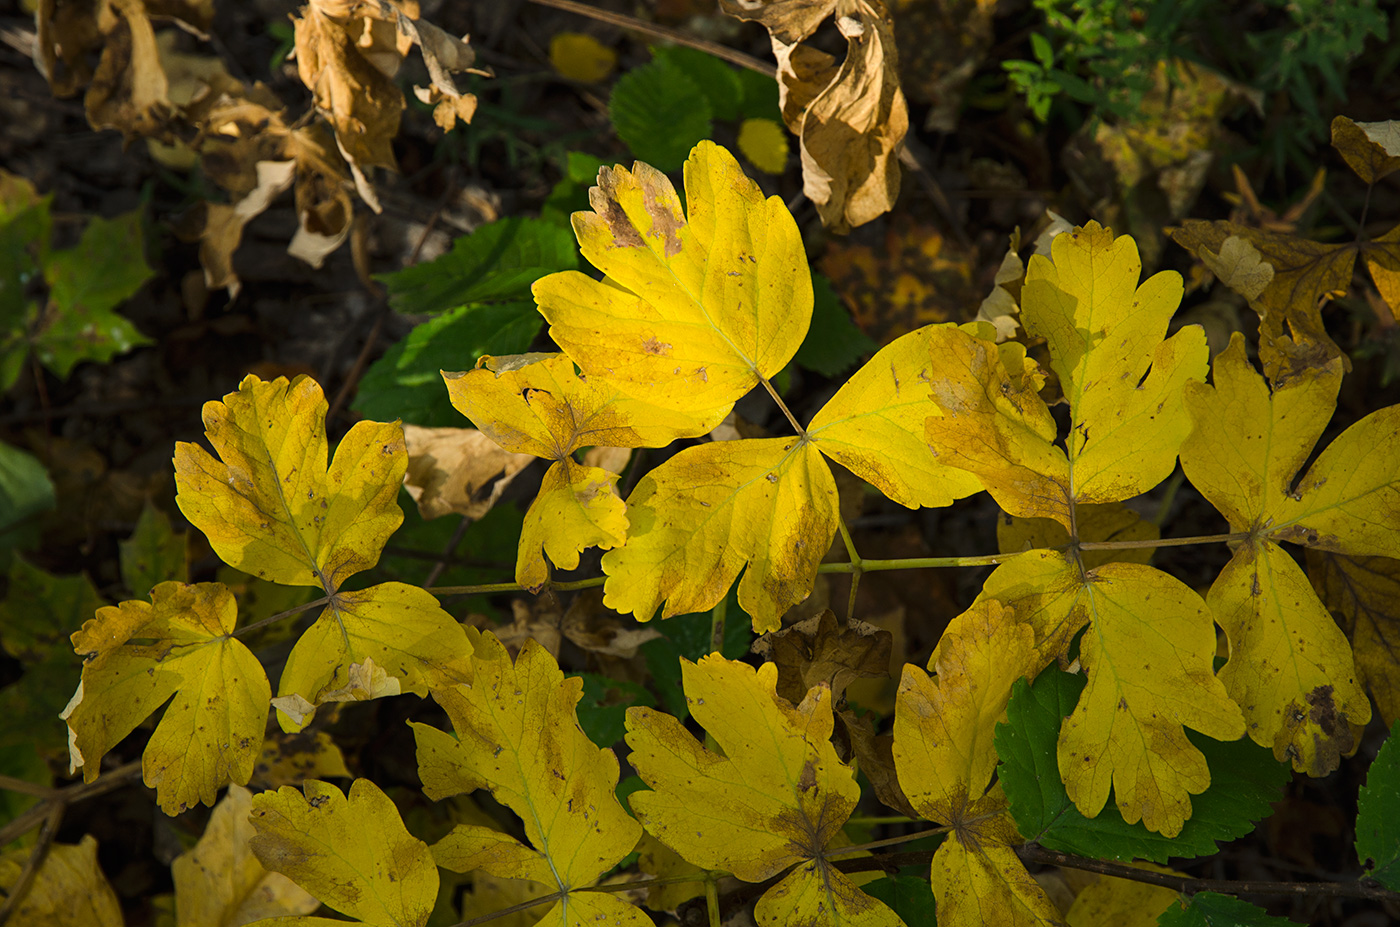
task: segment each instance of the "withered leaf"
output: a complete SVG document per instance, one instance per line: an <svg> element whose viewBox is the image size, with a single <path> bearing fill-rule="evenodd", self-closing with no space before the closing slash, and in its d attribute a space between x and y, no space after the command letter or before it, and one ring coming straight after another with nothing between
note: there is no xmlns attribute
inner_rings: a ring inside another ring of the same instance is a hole
<svg viewBox="0 0 1400 927"><path fill-rule="evenodd" d="M763 635L754 642L752 650L776 665L778 672L777 692L795 704L800 703L809 689L826 682L831 688L833 699L839 700L847 685L856 678L877 678L889 675L892 636L890 632L861 621L838 619L832 610L827 610L782 630Z"/></svg>

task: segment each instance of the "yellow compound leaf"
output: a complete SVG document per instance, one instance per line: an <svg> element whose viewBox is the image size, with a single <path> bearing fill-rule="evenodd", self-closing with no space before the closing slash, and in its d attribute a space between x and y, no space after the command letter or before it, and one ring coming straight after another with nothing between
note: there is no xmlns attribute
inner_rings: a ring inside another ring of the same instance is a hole
<svg viewBox="0 0 1400 927"><path fill-rule="evenodd" d="M1088 818L1099 814L1112 787L1119 810L1127 823L1142 821L1145 827L1171 838L1177 835L1191 812L1190 795L1205 791L1211 779L1205 758L1185 737L1184 725L1218 740L1235 740L1246 731L1242 714L1212 670L1216 646L1213 618L1199 595L1170 575L1138 564L1110 562L1089 574L1084 593L1093 621L1080 642L1080 659L1090 679L1075 710L1061 727L1057 761L1069 797Z"/></svg>
<svg viewBox="0 0 1400 927"><path fill-rule="evenodd" d="M224 799L216 805L202 836L193 848L175 859L171 866L175 889L176 927L236 927L262 918L311 913L321 905L319 901L282 874L267 871L254 856L248 844L255 832L249 818L252 802L251 792L239 786L231 786Z"/></svg>
<svg viewBox="0 0 1400 927"><path fill-rule="evenodd" d="M1036 363L1024 357L1024 348L1012 341L1000 346L956 328L934 328L929 335L929 352L933 367L932 398L941 414L929 414L924 434L939 463L972 472L1007 512L1026 517L1050 517L1069 528L1071 524L1070 467L1063 450L1054 444L1058 427L1037 392L1044 380Z"/></svg>
<svg viewBox="0 0 1400 927"><path fill-rule="evenodd" d="M1294 492L1292 482L1331 417L1342 374L1340 358L1275 383L1272 392L1247 361L1241 335L1215 361L1214 386L1194 384L1187 391L1187 406L1197 426L1181 450L1183 468L1193 484L1229 520L1232 530L1253 532L1211 587L1209 602L1230 643L1230 659L1220 676L1244 713L1251 738L1311 776L1325 775L1358 745L1355 728L1370 719L1370 704L1357 683L1352 649L1291 557L1273 542L1293 539L1323 549L1345 548L1364 553L1393 544L1384 526L1400 527L1399 495L1389 485L1398 466L1386 444L1385 410L1361 421L1330 445ZM1339 527L1341 538L1319 533L1333 524Z"/></svg>
<svg viewBox="0 0 1400 927"><path fill-rule="evenodd" d="M1270 541L1241 545L1209 590L1208 602L1217 622L1224 628L1230 643L1230 658L1219 677L1244 713L1251 739L1272 749L1277 760L1290 761L1296 770L1318 777L1326 775L1357 748L1361 731L1372 716L1370 702L1358 683L1351 646L1291 556Z"/></svg>
<svg viewBox="0 0 1400 927"><path fill-rule="evenodd" d="M925 441L925 419L941 414L929 397L933 366L930 356L930 339L936 327L927 326L894 340L857 371L823 407L806 431L824 454L851 470L893 500L909 508L946 506L983 488L973 473L940 464Z"/></svg>
<svg viewBox="0 0 1400 927"><path fill-rule="evenodd" d="M215 552L229 565L263 579L281 584L321 586L330 594L349 576L374 566L387 539L403 520L396 496L408 462L401 427L396 423L358 422L342 440L328 469L324 422L327 406L320 387L308 377L264 382L250 374L236 392L204 405L205 432L220 460L193 443L177 442L175 456L177 503L189 521L206 534Z"/></svg>
<svg viewBox="0 0 1400 927"><path fill-rule="evenodd" d="M1232 531L1246 531L1278 516L1296 476L1331 417L1343 372L1338 358L1308 374L1276 383L1273 392L1247 362L1244 337L1236 332L1227 349L1215 358L1212 371L1213 385L1193 384L1186 390L1185 405L1197 425L1181 449L1182 466L1191 482L1228 520Z"/></svg>
<svg viewBox="0 0 1400 927"><path fill-rule="evenodd" d="M251 850L265 869L283 874L327 906L362 923L384 927L423 927L433 909L440 882L429 846L408 833L393 802L368 779L354 780L348 798L338 788L315 779L304 783L304 794L289 786L254 797L250 819L257 833L250 841ZM263 927L310 927L344 922L325 918L301 917L259 921Z"/></svg>
<svg viewBox="0 0 1400 927"><path fill-rule="evenodd" d="M570 455L587 446L619 447L664 446L677 438L703 435L719 423L719 415L700 419L623 395L609 380L577 376L572 360L561 354L531 354L506 357L483 357L472 372L444 374L453 406L482 427L482 431L507 450L557 461L544 476L542 487L526 515L517 556L516 582L536 592L549 578L546 555L556 568L576 569L581 551L594 545L608 550L624 543L628 526L625 505L615 491L616 475L598 468L579 465Z"/></svg>
<svg viewBox="0 0 1400 927"><path fill-rule="evenodd" d="M826 854L861 795L852 770L840 762L831 743L833 724L830 690L824 685L811 689L798 707L776 694L777 668L769 663L757 669L712 653L696 663L681 660L682 681L693 718L712 735L722 754L703 748L676 718L643 707L627 711L629 761L653 791L634 792L629 802L648 832L698 867L727 870L741 880L758 883L797 863L796 868L758 900L754 919L764 927L788 923L821 924L897 925L901 921L888 907L868 896L826 861Z"/></svg>
<svg viewBox="0 0 1400 927"><path fill-rule="evenodd" d="M246 646L231 637L238 610L229 589L219 583L188 584L169 582L154 587L150 603L133 600L102 608L71 637L75 652L86 657L81 683L65 711L73 770L82 767L87 782L97 778L102 757L162 704L174 697L142 754L144 782L157 790L157 802L171 816L200 801L212 806L218 789L230 782L247 784L260 749L271 692L261 664Z"/></svg>
<svg viewBox="0 0 1400 927"><path fill-rule="evenodd" d="M585 447L662 447L681 437L695 437L709 433L722 419L724 413L697 418L619 393L618 384L605 378L581 377L575 373L573 360L562 354L527 354L501 357L483 356L473 371L443 374L452 404L506 450L558 461Z"/></svg>
<svg viewBox="0 0 1400 927"><path fill-rule="evenodd" d="M996 723L1003 719L1014 681L1037 670L1032 628L995 600L980 600L950 623L928 668L936 673L936 682L915 665L905 664L896 703L893 756L901 787L914 808L926 819L957 826L962 822L969 806L983 797L998 759L992 743Z"/></svg>
<svg viewBox="0 0 1400 927"><path fill-rule="evenodd" d="M582 694L582 681L576 677L566 679L549 653L533 640L527 640L515 662L494 635L474 633L473 683L434 693L453 723L457 738L415 722L419 768L425 792L435 800L479 788L489 788L496 799L521 817L528 846L509 835L477 825L458 825L432 849L438 864L455 871L482 869L499 878L527 878L566 893L539 923L574 924L597 917L641 927L651 921L616 895L574 892L593 884L634 848L642 830L615 799L619 770L615 754L592 744L577 725L576 706Z"/></svg>
<svg viewBox="0 0 1400 927"><path fill-rule="evenodd" d="M1113 237L1112 232L1092 222L1052 240L1052 260L1038 254L1031 259L1022 296L1022 320L1029 334L1046 338L1062 392L1071 405L1071 425L1066 442L1075 502L1113 502L1132 498L1152 488L1173 471L1178 448L1191 429L1191 421L1179 399L1186 382L1204 380L1208 355L1203 329L1190 325L1164 341L1168 324L1182 297L1182 281L1176 272L1161 272L1138 286L1141 268L1136 245L1130 236Z"/></svg>
<svg viewBox="0 0 1400 927"><path fill-rule="evenodd" d="M97 840L86 834L78 845L53 844L37 870L26 894L11 912L11 922L19 927L122 927L124 920L117 895L99 867L97 856ZM21 874L31 849L21 848L0 855L0 897L8 894Z"/></svg>
<svg viewBox="0 0 1400 927"><path fill-rule="evenodd" d="M607 577L604 605L647 622L665 601L664 618L712 609L727 592L741 570L745 571L738 587L738 603L752 618L755 632L776 630L786 609L804 600L811 590L817 567L829 548L837 527L837 491L831 472L812 442L790 437L708 443L681 451L641 479L628 500L629 536L626 545L605 554L602 565Z"/></svg>
<svg viewBox="0 0 1400 927"><path fill-rule="evenodd" d="M316 621L297 642L288 657L278 686L278 719L285 731L300 731L312 718L316 706L338 698L338 692L351 684L351 668L371 661L397 682L398 690L423 696L431 689L449 686L469 678L471 646L461 625L440 607L435 597L421 588L393 581L354 592L337 593ZM281 700L294 695L302 697L296 716L284 709L292 705ZM381 676L374 690L365 695L392 694L384 690L385 677Z"/></svg>
<svg viewBox="0 0 1400 927"><path fill-rule="evenodd" d="M601 282L575 270L552 274L534 283L533 292L554 340L590 375L605 375L631 395L670 408L705 416L726 414L733 402L788 363L807 334L813 303L811 276L797 226L779 197L765 198L725 149L704 140L693 149L684 169L688 215L667 176L646 164L602 169L589 197L594 211L574 213L574 227L583 255L607 277Z"/></svg>
<svg viewBox="0 0 1400 927"><path fill-rule="evenodd" d="M549 468L523 522L515 575L516 583L537 592L549 578L545 557L557 568L569 571L578 567L580 551L595 546L606 550L621 546L626 539L628 524L625 504L615 490L618 475L597 467L586 467L566 457Z"/></svg>
<svg viewBox="0 0 1400 927"><path fill-rule="evenodd" d="M931 884L937 900L938 923L947 927L977 927L988 923L1010 927L1064 927L1059 913L1035 879L1028 873L1012 848L1023 843L1006 813L993 814L1005 801L996 802L989 796L977 810L981 819L958 828L937 850L931 863Z"/></svg>
<svg viewBox="0 0 1400 927"><path fill-rule="evenodd" d="M1315 590L1349 636L1354 650L1357 669L1374 698L1386 725L1393 725L1400 716L1400 560L1376 557L1353 558L1309 549L1307 553L1307 571Z"/></svg>

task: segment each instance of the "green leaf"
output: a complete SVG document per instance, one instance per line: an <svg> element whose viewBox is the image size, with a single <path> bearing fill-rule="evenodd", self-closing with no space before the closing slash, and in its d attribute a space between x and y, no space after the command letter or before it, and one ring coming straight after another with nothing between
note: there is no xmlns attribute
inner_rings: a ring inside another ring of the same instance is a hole
<svg viewBox="0 0 1400 927"><path fill-rule="evenodd" d="M1224 744L1188 730L1188 737L1205 756L1211 772L1211 787L1192 798L1192 815L1177 838L1167 838L1138 824L1126 825L1112 800L1095 819L1085 818L1067 797L1058 770L1057 745L1060 723L1073 709L1086 680L1082 675L1065 673L1053 666L1041 673L1032 685L1020 680L1014 685L1006 722L998 725L994 740L999 758L998 777L1006 793L1018 829L1027 840L1035 840L1047 848L1087 856L1114 859L1145 859L1164 863L1169 857L1192 858L1217 852L1217 842L1229 841L1252 831L1254 822L1266 817L1288 777L1288 768L1274 760L1271 752L1246 739Z"/></svg>
<svg viewBox="0 0 1400 927"><path fill-rule="evenodd" d="M845 372L864 356L877 348L876 343L857 327L832 287L828 277L813 273L814 304L811 322L807 335L793 359L798 365L829 377L835 377Z"/></svg>
<svg viewBox="0 0 1400 927"><path fill-rule="evenodd" d="M451 250L432 261L376 277L388 288L390 306L402 313L441 313L474 303L528 298L530 286L539 278L557 271L577 269L578 251L572 231L541 219L512 217L483 225L471 234L456 239Z"/></svg>
<svg viewBox="0 0 1400 927"><path fill-rule="evenodd" d="M1156 920L1159 927L1296 927L1296 922L1284 918L1271 916L1263 909L1231 896L1208 892L1202 892L1173 905Z"/></svg>
<svg viewBox="0 0 1400 927"><path fill-rule="evenodd" d="M669 713L683 720L690 714L682 686L680 658L695 662L710 651L712 614L705 612L672 617L653 625L664 637L647 641L639 647L660 698ZM730 606L726 622L722 653L726 658L737 659L747 653L753 638L751 621L737 608L732 595L728 599Z"/></svg>
<svg viewBox="0 0 1400 927"><path fill-rule="evenodd" d="M738 118L744 89L735 69L715 56L696 49L680 46L652 46L651 51L655 59L664 63L692 80L708 100L713 119L734 120Z"/></svg>
<svg viewBox="0 0 1400 927"><path fill-rule="evenodd" d="M582 697L577 706L577 715L580 726L594 744L603 747L610 747L622 740L626 732L625 715L627 708L633 706L655 707L655 700L645 688L635 683L615 680L601 674L577 674L584 682Z"/></svg>
<svg viewBox="0 0 1400 927"><path fill-rule="evenodd" d="M30 545L38 538L37 517L44 512L53 509L56 503L54 487L44 467L36 457L0 441L0 558L8 558L11 549ZM0 559L0 566L7 561Z"/></svg>
<svg viewBox="0 0 1400 927"><path fill-rule="evenodd" d="M1400 891L1400 721L1397 721L1369 769L1366 782L1359 791L1356 825L1356 852L1363 865L1370 861L1372 865L1370 876L1392 891Z"/></svg>
<svg viewBox="0 0 1400 927"><path fill-rule="evenodd" d="M678 170L694 146L711 135L711 107L708 99L695 81L665 61L656 60L629 71L616 82L609 101L610 114L615 130L637 159L666 172Z"/></svg>
<svg viewBox="0 0 1400 927"><path fill-rule="evenodd" d="M589 210L588 190L596 183L599 170L606 162L586 152L571 151L567 153L564 175L552 188L541 209L541 219L571 230L571 217L574 212Z"/></svg>
<svg viewBox="0 0 1400 927"><path fill-rule="evenodd" d="M138 597L145 598L154 586L166 581L188 582L184 536L174 534L170 519L147 499L131 537L119 543L120 569L123 581L129 591Z"/></svg>
<svg viewBox="0 0 1400 927"><path fill-rule="evenodd" d="M370 420L389 421L396 419L427 427L463 427L468 423L451 405L440 371L472 369L483 354L505 355L525 352L544 322L532 302L516 301L461 307L415 327L406 338L386 351L365 373L352 406Z"/></svg>
<svg viewBox="0 0 1400 927"><path fill-rule="evenodd" d="M31 280L37 277L48 250L51 228L50 197L40 197L26 178L0 170L0 391L8 389L18 377L28 350L27 326L38 310L26 293Z"/></svg>
<svg viewBox="0 0 1400 927"><path fill-rule="evenodd" d="M883 878L861 885L862 891L885 903L907 924L928 927L936 927L935 900L928 878L897 875Z"/></svg>
<svg viewBox="0 0 1400 927"><path fill-rule="evenodd" d="M39 359L60 376L66 378L76 364L85 361L107 362L117 354L153 341L140 333L130 321L112 311L137 292L153 273L144 256L140 209L107 220L97 216L90 221L75 248L52 252L45 268L45 278L50 286L50 298L32 340Z"/></svg>
<svg viewBox="0 0 1400 927"><path fill-rule="evenodd" d="M16 555L10 562L7 599L0 601L0 648L25 665L22 679L0 691L0 747L30 742L41 750L62 749L67 740L66 728L57 718L76 688L81 674L80 662L74 655L68 638L105 603L85 575L57 576L35 567Z"/></svg>
<svg viewBox="0 0 1400 927"><path fill-rule="evenodd" d="M742 90L739 116L743 118L761 118L782 122L782 114L779 102L779 87L774 77L743 68L737 74Z"/></svg>

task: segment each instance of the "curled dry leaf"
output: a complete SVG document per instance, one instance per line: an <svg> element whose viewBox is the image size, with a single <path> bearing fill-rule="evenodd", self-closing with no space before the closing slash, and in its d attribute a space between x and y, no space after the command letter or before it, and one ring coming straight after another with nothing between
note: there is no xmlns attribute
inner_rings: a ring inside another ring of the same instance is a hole
<svg viewBox="0 0 1400 927"><path fill-rule="evenodd" d="M818 4L790 0L720 0L723 11L736 18L759 22L769 30L777 62L781 106L785 123L799 138L806 195L815 203L824 224L839 232L865 223L890 210L898 194L900 178L897 155L908 126L907 106L899 85L893 24L881 0L827 0ZM802 43L830 15L848 45L844 62Z"/></svg>
<svg viewBox="0 0 1400 927"><path fill-rule="evenodd" d="M535 458L531 455L508 452L480 431L468 428L426 428L414 425L403 425L409 460L404 480L407 490L417 504L422 518L431 519L454 513L473 519L480 519L494 506L515 476Z"/></svg>
<svg viewBox="0 0 1400 927"><path fill-rule="evenodd" d="M840 619L828 608L821 613L782 630L766 634L754 642L753 651L778 667L777 693L795 704L801 702L808 690L820 683L828 683L834 699L840 699L849 683L858 678L877 678L889 675L892 638L890 632L862 621Z"/></svg>

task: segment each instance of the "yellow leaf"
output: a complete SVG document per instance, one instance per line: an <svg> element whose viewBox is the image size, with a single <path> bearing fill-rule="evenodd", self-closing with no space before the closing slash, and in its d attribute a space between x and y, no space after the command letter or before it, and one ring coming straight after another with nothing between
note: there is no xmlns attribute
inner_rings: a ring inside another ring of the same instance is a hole
<svg viewBox="0 0 1400 927"><path fill-rule="evenodd" d="M696 663L681 660L682 680L692 715L713 737L723 754L704 749L676 718L641 707L627 711L629 761L653 791L634 792L629 801L648 832L698 867L727 870L747 882L761 882L796 863L796 868L758 900L754 919L764 927L786 923L884 925L900 924L897 916L828 864L826 855L861 795L852 770L840 762L830 741L833 725L830 690L824 685L811 689L798 707L776 695L777 668L769 663L755 669L712 653Z"/></svg>
<svg viewBox="0 0 1400 927"><path fill-rule="evenodd" d="M368 660L397 682L400 691L424 696L430 689L453 685L469 677L471 646L461 625L440 608L436 598L421 588L392 581L354 592L337 592L315 623L305 631L289 655L278 686L279 699L296 694L302 697L302 718L291 717L279 703L279 721L285 731L300 730L310 719L315 707L334 697L351 684L350 669L359 663L362 674ZM367 697L372 690L385 694L386 677L363 688Z"/></svg>
<svg viewBox="0 0 1400 927"><path fill-rule="evenodd" d="M914 808L927 819L956 826L962 822L969 806L983 797L998 759L993 746L994 725L1003 719L1014 681L1037 670L1032 627L1018 620L1013 612L992 600L980 600L950 623L928 668L936 672L936 682L912 663L905 665L896 704L893 754L902 789Z"/></svg>
<svg viewBox="0 0 1400 927"><path fill-rule="evenodd" d="M1080 642L1080 659L1090 680L1075 710L1062 725L1058 749L1059 768L1069 797L1087 817L1096 816L1105 804L1111 786L1123 819L1174 838L1191 812L1190 795L1205 791L1211 779L1204 757L1185 736L1183 725L1222 741L1238 739L1246 729L1241 713L1212 671L1216 645L1212 615L1198 595L1173 576L1139 564L1108 563L1089 574L1084 593L1093 621Z"/></svg>
<svg viewBox="0 0 1400 927"><path fill-rule="evenodd" d="M1331 143L1361 179L1371 185L1400 168L1400 124L1394 121L1382 122L1358 123L1344 116L1336 116L1331 123Z"/></svg>
<svg viewBox="0 0 1400 927"><path fill-rule="evenodd" d="M559 32L550 39L549 52L550 62L555 71L565 78L587 83L594 83L604 80L617 66L618 54L591 35L571 32Z"/></svg>
<svg viewBox="0 0 1400 927"><path fill-rule="evenodd" d="M298 785L308 778L351 777L339 747L325 731L293 733L276 732L265 739L251 782L256 789L275 789L285 785Z"/></svg>
<svg viewBox="0 0 1400 927"><path fill-rule="evenodd" d="M1069 665L1068 654L1073 638L1089 619L1090 606L1080 566L1064 550L1034 549L1004 562L988 577L978 598L996 600L1014 610L1019 619L1032 627L1041 665L1046 665L1052 659L1059 658L1062 666Z"/></svg>
<svg viewBox="0 0 1400 927"><path fill-rule="evenodd" d="M811 421L806 432L819 449L897 502L910 508L946 506L983 488L973 473L939 464L925 440L925 419L940 413L929 397L933 366L930 357L930 339L936 327L930 325L903 336L882 349L841 387Z"/></svg>
<svg viewBox="0 0 1400 927"><path fill-rule="evenodd" d="M742 569L737 598L759 633L777 629L785 609L804 600L810 592L818 564L829 548L837 527L837 492L829 469L813 444L793 437L708 443L683 450L641 479L628 500L629 536L626 545L604 554L605 605L647 622L665 601L664 617L710 610L724 596Z"/></svg>
<svg viewBox="0 0 1400 927"><path fill-rule="evenodd" d="M1162 886L1125 879L1101 876L1079 892L1066 916L1069 927L1156 927L1159 918L1180 896L1179 892ZM1170 869L1146 863L1134 863L1135 867L1175 875Z"/></svg>
<svg viewBox="0 0 1400 927"><path fill-rule="evenodd" d="M1213 385L1195 384L1186 389L1185 403L1197 426L1181 449L1182 466L1194 486L1227 518L1233 531L1251 530L1275 519L1288 497L1295 477L1331 417L1342 376L1341 360L1334 360L1308 374L1278 382L1272 392L1247 361L1243 336L1235 333L1228 349L1214 359Z"/></svg>
<svg viewBox="0 0 1400 927"><path fill-rule="evenodd" d="M1387 544L1383 524L1400 525L1397 515L1387 515L1385 498L1398 495L1387 486L1396 465L1387 466L1385 438L1367 430L1385 410L1350 428L1323 453L1295 493L1291 486L1331 416L1341 378L1340 358L1276 383L1272 392L1247 362L1241 335L1215 361L1214 386L1194 384L1187 391L1186 404L1197 426L1181 449L1182 466L1195 487L1229 520L1232 530L1252 533L1211 587L1209 602L1230 643L1230 659L1220 676L1244 713L1251 738L1313 776L1326 774L1357 746L1353 728L1370 720L1370 704L1356 682L1351 648L1291 557L1276 546L1275 540L1294 540L1324 548L1343 545ZM1364 513L1362 519L1341 520L1343 540L1321 536L1316 529L1339 523L1336 511ZM1368 453L1375 463L1369 471L1362 463ZM1312 484L1323 491L1306 494Z"/></svg>
<svg viewBox="0 0 1400 927"><path fill-rule="evenodd" d="M452 403L459 411L482 426L483 433L508 450L556 461L543 478L541 489L526 515L517 558L516 582L536 592L549 578L545 555L558 569L576 569L580 551L596 545L606 550L623 544L628 524L624 504L615 491L616 475L595 467L581 466L570 456L582 448L597 446L619 447L664 446L677 438L703 435L719 422L716 416L704 421L622 395L608 380L579 378L570 359L562 354L532 354L507 357L482 357L476 369L463 373L444 373Z"/></svg>
<svg viewBox="0 0 1400 927"><path fill-rule="evenodd" d="M577 923L579 919L605 916L624 924L644 925L650 920L617 896L573 891L593 884L634 848L642 829L617 802L618 763L612 751L595 747L577 725L576 706L583 689L578 677L566 679L551 656L534 641L526 641L515 663L493 634L474 635L473 683L434 693L452 720L456 738L423 724L414 723L420 773L425 793L435 800L479 788L490 788L496 799L521 817L529 847L507 834L478 825L458 825L432 848L438 864L457 872L480 868L499 878L528 878L565 893L540 923Z"/></svg>
<svg viewBox="0 0 1400 927"><path fill-rule="evenodd" d="M289 786L254 797L250 819L255 832L248 846L265 869L285 875L325 905L346 916L377 927L424 927L434 906L440 880L429 847L407 832L393 803L371 780L355 779L348 798L339 789L321 781L307 780L303 793ZM307 917L258 922L288 927L343 923L326 918Z"/></svg>
<svg viewBox="0 0 1400 927"><path fill-rule="evenodd" d="M1026 870L1012 848L1022 842L1005 812L995 814L998 805L1005 806L1002 802L985 801L975 820L956 831L936 850L931 866L931 884L936 897L938 922L945 927L976 927L987 923L1010 927L1062 927L1063 921L1042 888Z"/></svg>
<svg viewBox="0 0 1400 927"><path fill-rule="evenodd" d="M1357 682L1352 648L1292 557L1272 542L1241 545L1211 587L1207 600L1217 622L1224 628L1230 643L1230 660L1220 672L1220 678L1245 715L1249 734L1256 742L1273 749L1275 757L1316 778L1328 774L1359 746L1359 737L1371 715L1370 702Z"/></svg>
<svg viewBox="0 0 1400 927"><path fill-rule="evenodd" d="M616 492L617 475L595 467L586 467L566 458L551 466L543 478L539 492L526 514L522 528L515 576L516 582L533 591L538 591L549 578L545 557L557 568L567 570L577 569L580 551L595 546L606 550L621 546L626 539L628 524L625 504Z"/></svg>
<svg viewBox="0 0 1400 927"><path fill-rule="evenodd" d="M737 142L740 150L753 165L768 174L781 175L786 170L789 148L787 133L781 125L774 120L763 118L749 118L741 121Z"/></svg>
<svg viewBox="0 0 1400 927"><path fill-rule="evenodd" d="M134 600L103 608L71 637L75 652L86 657L82 680L64 715L70 729L70 751L74 770L81 766L88 782L98 777L102 756L174 694L142 757L145 784L156 789L160 808L173 815L200 801L212 806L217 790L229 782L247 784L262 740L271 688L260 663L247 647L231 637L236 621L236 603L226 587L217 583L188 584L169 582L154 587L151 604Z"/></svg>
<svg viewBox="0 0 1400 927"><path fill-rule="evenodd" d="M471 875L472 890L462 895L461 920L469 920L483 916L492 915L514 906L550 893L550 889L543 884L527 880L498 878L483 870L478 870ZM535 927L539 921L540 911L545 908L542 902L538 907L525 909L489 919L493 927Z"/></svg>
<svg viewBox="0 0 1400 927"><path fill-rule="evenodd" d="M1185 383L1204 380L1208 355L1203 329L1190 325L1163 341L1182 294L1181 275L1164 271L1138 285L1141 267L1135 243L1129 235L1114 238L1111 231L1092 223L1052 240L1052 260L1038 254L1031 258L1022 297L1022 320L1029 334L1046 338L1062 391L1071 406L1071 425L1065 442L1075 502L1113 502L1132 498L1152 488L1173 471L1178 449L1192 425L1180 399Z"/></svg>
<svg viewBox="0 0 1400 927"><path fill-rule="evenodd" d="M1388 558L1353 558L1309 549L1307 553L1307 572L1317 593L1351 639L1358 671L1374 698L1386 725L1393 725L1400 716L1400 560Z"/></svg>
<svg viewBox="0 0 1400 927"><path fill-rule="evenodd" d="M1072 524L1072 501L1069 463L1063 450L1054 444L1058 429L1038 391L1044 380L1038 366L1024 355L1024 348L1014 342L999 345L956 328L933 328L928 342L933 366L932 399L941 414L932 414L926 419L925 436L939 463L972 472L1006 511L1023 517L1050 517L1069 528Z"/></svg>
<svg viewBox="0 0 1400 927"><path fill-rule="evenodd" d="M11 912L11 922L18 927L121 927L124 923L121 907L116 894L100 869L97 859L97 840L86 834L78 845L53 844L37 871L27 893ZM0 896L6 896L21 874L30 850L18 849L0 855Z"/></svg>
<svg viewBox="0 0 1400 927"><path fill-rule="evenodd" d="M248 818L252 805L251 792L237 785L230 787L224 799L216 805L202 836L193 848L175 859L171 865L174 883L177 927L239 927L261 918L312 913L321 903L282 874L269 872L257 861L248 845L254 834L254 829Z"/></svg>
<svg viewBox="0 0 1400 927"><path fill-rule="evenodd" d="M205 433L222 460L216 460L196 444L179 442L175 454L177 504L191 522L207 535L216 553L229 565L269 581L292 585L319 585L333 594L347 577L374 566L387 539L403 520L396 496L408 461L400 425L360 421L344 436L328 469L324 419L327 407L319 384L307 377L264 382L251 375L243 380L237 392L204 406Z"/></svg>
<svg viewBox="0 0 1400 927"><path fill-rule="evenodd" d="M594 211L573 214L574 227L583 255L607 277L601 282L574 270L553 274L534 283L533 291L541 312L551 324L550 335L589 375L605 375L633 397L704 417L726 414L733 402L788 363L807 334L813 300L810 272L797 226L779 197L764 200L757 186L742 173L732 154L705 140L692 151L684 170L688 217L668 177L646 164L602 169L589 197Z"/></svg>

